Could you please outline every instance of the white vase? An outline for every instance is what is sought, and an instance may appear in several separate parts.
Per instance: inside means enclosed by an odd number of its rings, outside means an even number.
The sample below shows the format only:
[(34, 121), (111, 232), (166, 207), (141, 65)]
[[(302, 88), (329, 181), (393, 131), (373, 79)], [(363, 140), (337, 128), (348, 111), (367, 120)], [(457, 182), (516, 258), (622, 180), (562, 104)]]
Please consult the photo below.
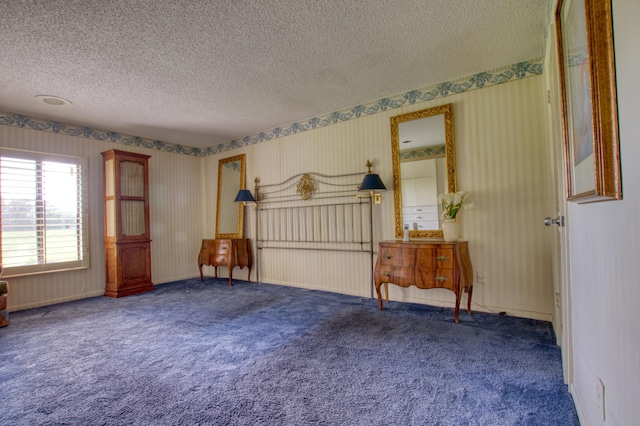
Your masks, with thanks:
[(454, 219), (446, 219), (443, 223), (443, 237), (446, 242), (454, 242), (458, 240), (460, 236), (460, 224)]

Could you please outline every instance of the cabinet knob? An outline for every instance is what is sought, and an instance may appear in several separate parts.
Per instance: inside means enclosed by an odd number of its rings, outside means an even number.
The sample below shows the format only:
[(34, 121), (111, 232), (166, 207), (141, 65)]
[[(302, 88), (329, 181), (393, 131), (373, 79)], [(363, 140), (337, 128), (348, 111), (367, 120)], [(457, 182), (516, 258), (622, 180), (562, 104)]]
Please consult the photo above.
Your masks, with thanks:
[(440, 261), (447, 261), (448, 259), (448, 257), (444, 256), (441, 256), (437, 257), (437, 260)]
[(221, 257), (220, 260), (222, 262), (226, 262), (226, 258), (225, 257)]
[(447, 281), (447, 278), (444, 276), (440, 276), (436, 278), (437, 281), (443, 283), (441, 282)]
[(383, 274), (384, 276), (389, 277), (391, 276), (391, 273), (389, 271), (385, 271)]
[(389, 254), (387, 254), (383, 257), (386, 259), (391, 259), (393, 256)]

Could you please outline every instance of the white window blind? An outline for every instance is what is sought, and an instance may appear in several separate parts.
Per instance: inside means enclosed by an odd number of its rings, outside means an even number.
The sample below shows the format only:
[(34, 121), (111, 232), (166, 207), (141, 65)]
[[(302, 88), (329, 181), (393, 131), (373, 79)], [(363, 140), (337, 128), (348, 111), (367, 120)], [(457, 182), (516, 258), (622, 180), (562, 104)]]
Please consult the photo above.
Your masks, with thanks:
[(85, 160), (81, 158), (0, 148), (0, 231), (1, 241), (0, 262), (4, 265), (6, 276), (15, 276), (69, 269), (88, 267), (88, 249), (85, 214), (86, 208), (83, 185), (85, 166)]

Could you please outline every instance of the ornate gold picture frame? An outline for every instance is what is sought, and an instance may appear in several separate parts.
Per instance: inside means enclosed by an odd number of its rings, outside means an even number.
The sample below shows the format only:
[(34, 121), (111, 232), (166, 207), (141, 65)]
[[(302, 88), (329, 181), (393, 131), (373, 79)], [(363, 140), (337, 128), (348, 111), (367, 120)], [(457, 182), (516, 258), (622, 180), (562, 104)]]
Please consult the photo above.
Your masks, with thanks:
[(618, 129), (618, 119), (611, 0), (559, 0), (555, 12), (557, 44), (559, 56), (559, 70), (563, 117), (563, 136), (565, 156), (565, 175), (568, 200), (580, 203), (622, 199), (622, 191)]

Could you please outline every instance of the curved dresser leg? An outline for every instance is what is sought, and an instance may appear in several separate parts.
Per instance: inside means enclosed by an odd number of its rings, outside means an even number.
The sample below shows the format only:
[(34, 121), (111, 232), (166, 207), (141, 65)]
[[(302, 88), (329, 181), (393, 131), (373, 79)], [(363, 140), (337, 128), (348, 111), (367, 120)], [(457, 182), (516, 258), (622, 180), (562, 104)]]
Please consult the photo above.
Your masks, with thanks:
[(378, 301), (379, 306), (379, 310), (383, 310), (383, 301), (381, 293), (380, 285), (381, 284), (376, 282), (375, 285)]

